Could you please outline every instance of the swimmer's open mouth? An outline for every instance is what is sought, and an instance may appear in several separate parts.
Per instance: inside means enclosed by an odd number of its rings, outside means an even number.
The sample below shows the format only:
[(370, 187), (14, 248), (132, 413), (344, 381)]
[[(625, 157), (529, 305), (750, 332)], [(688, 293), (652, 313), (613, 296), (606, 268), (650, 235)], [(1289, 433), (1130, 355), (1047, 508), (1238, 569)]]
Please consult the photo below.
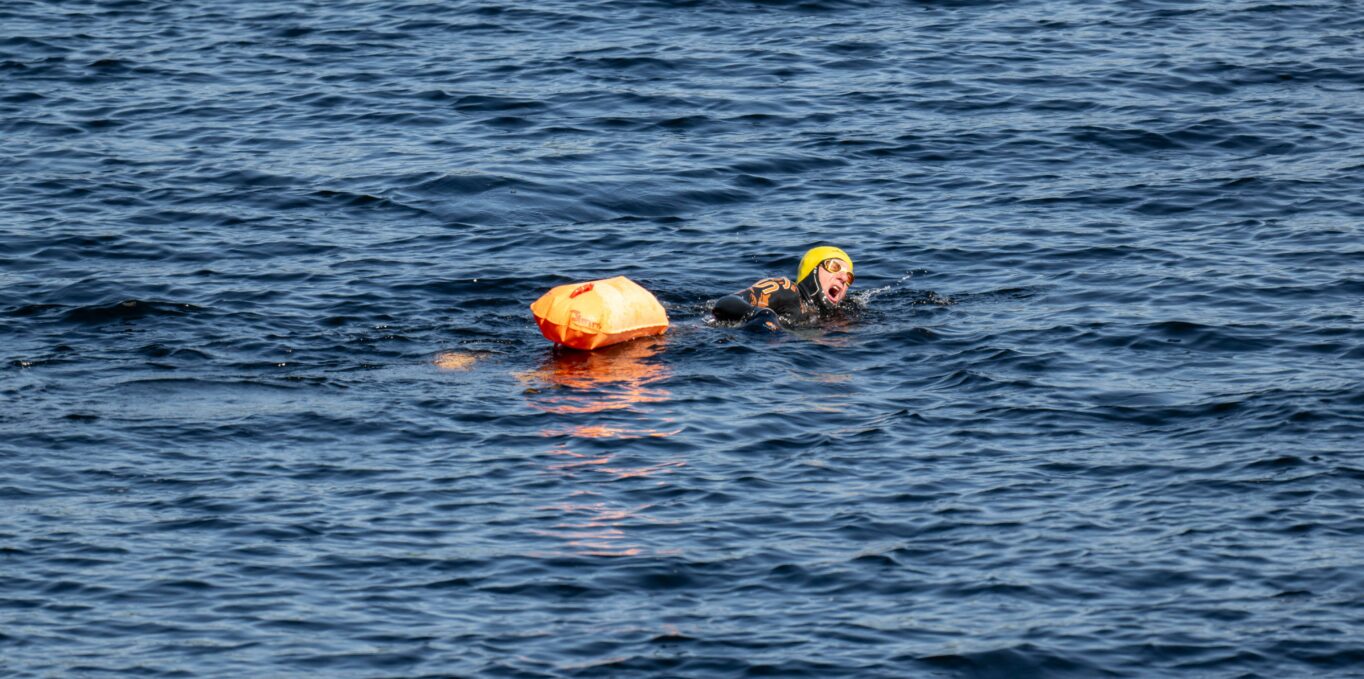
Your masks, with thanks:
[(844, 289), (840, 284), (836, 283), (830, 286), (826, 293), (831, 301), (837, 301)]

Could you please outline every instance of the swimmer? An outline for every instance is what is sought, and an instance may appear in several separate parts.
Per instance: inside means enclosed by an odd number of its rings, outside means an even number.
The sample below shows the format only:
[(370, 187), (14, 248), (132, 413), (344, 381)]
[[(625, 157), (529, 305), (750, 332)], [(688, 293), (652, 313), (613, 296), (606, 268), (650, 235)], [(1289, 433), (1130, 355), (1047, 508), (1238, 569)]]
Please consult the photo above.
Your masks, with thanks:
[(809, 327), (836, 315), (840, 309), (854, 280), (852, 259), (842, 250), (831, 246), (818, 246), (807, 251), (801, 259), (796, 284), (785, 278), (767, 278), (740, 292), (722, 297), (713, 307), (713, 315), (718, 321), (743, 323), (746, 329), (775, 332), (785, 327)]

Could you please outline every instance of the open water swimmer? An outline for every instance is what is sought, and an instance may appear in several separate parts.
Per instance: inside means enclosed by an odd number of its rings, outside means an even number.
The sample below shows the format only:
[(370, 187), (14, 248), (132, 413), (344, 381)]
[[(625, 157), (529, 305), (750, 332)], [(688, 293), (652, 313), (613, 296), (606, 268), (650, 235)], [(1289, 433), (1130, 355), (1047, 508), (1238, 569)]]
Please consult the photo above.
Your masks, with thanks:
[(855, 280), (852, 258), (840, 248), (825, 245), (809, 249), (801, 259), (795, 284), (785, 277), (762, 279), (742, 291), (722, 297), (713, 307), (712, 312), (717, 321), (742, 324), (747, 329), (765, 332), (777, 332), (784, 328), (811, 327), (841, 316), (848, 293)]

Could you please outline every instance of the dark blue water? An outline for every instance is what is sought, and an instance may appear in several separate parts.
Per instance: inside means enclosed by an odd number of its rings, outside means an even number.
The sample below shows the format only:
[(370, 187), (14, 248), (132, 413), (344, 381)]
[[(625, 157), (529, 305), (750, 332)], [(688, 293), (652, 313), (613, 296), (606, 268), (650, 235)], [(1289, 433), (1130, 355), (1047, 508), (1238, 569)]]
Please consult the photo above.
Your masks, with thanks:
[[(891, 1), (276, 2), (9, 0), (0, 4), (0, 668), (4, 676), (973, 677), (1364, 676), (1364, 36), (1356, 3), (1249, 0)], [(709, 303), (766, 275), (792, 275), (804, 248), (828, 241), (856, 259), (858, 322), (772, 338), (707, 324)], [(658, 293), (674, 321), (670, 334), (593, 354), (555, 353), (534, 328), (527, 305), (552, 285), (625, 274)]]

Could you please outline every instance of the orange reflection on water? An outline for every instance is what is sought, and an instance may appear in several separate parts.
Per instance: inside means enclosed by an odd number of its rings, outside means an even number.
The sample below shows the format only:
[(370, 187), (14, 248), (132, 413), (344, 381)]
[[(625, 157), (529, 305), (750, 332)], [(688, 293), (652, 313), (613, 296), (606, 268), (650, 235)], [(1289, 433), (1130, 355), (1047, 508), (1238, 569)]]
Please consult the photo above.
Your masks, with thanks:
[[(528, 404), (550, 415), (542, 436), (560, 439), (549, 452), (557, 458), (546, 466), (546, 471), (570, 483), (574, 489), (570, 500), (540, 508), (552, 514), (551, 524), (535, 533), (556, 539), (576, 555), (613, 557), (636, 556), (644, 551), (630, 527), (655, 520), (645, 513), (653, 505), (621, 506), (606, 499), (583, 501), (580, 497), (601, 498), (594, 490), (597, 484), (657, 477), (686, 466), (682, 460), (652, 461), (647, 464), (629, 464), (616, 452), (635, 441), (672, 436), (682, 431), (666, 418), (651, 417), (650, 407), (667, 401), (672, 395), (658, 384), (670, 376), (670, 369), (657, 358), (667, 342), (663, 337), (634, 341), (591, 352), (558, 349), (552, 352), (535, 368), (517, 376), (526, 386), (524, 393)], [(588, 453), (569, 449), (577, 440)]]
[(527, 390), (532, 405), (548, 412), (562, 414), (591, 413), (629, 408), (634, 406), (668, 400), (669, 391), (652, 385), (670, 376), (667, 367), (653, 360), (666, 343), (661, 339), (633, 341), (591, 352), (563, 349), (554, 350), (539, 367), (517, 376), (523, 381), (532, 385)]
[[(561, 433), (566, 433), (572, 436), (580, 438), (625, 438), (629, 436), (627, 431), (619, 428), (600, 425), (579, 425)], [(561, 432), (551, 430), (543, 433), (548, 436), (553, 435)]]
[(602, 425), (576, 425), (567, 428), (542, 430), (541, 435), (548, 437), (566, 435), (576, 438), (593, 439), (634, 439), (650, 437), (655, 438), (665, 438), (681, 432), (681, 427), (669, 430), (653, 429), (631, 429)]
[(686, 466), (685, 462), (678, 460), (642, 467), (631, 468), (609, 467), (603, 467), (600, 471), (611, 474), (616, 480), (630, 478), (640, 478), (654, 476), (660, 472), (669, 471)]
[[(643, 553), (643, 548), (631, 538), (629, 527), (644, 522), (658, 522), (644, 513), (652, 504), (623, 507), (604, 500), (590, 501), (566, 500), (542, 507), (541, 511), (562, 515), (561, 519), (547, 528), (533, 531), (537, 534), (563, 541), (564, 546), (574, 553), (586, 556), (635, 556)], [(676, 460), (641, 466), (620, 465), (611, 454), (582, 454), (560, 447), (549, 452), (564, 459), (546, 466), (549, 471), (575, 481), (580, 490), (574, 492), (572, 497), (601, 497), (589, 489), (594, 483), (611, 483), (623, 480), (654, 477), (685, 467), (685, 462)]]
[(604, 502), (592, 502), (584, 503), (565, 502), (541, 508), (564, 516), (563, 520), (544, 530), (535, 530), (536, 534), (563, 540), (565, 545), (577, 553), (592, 556), (635, 556), (642, 553), (642, 548), (625, 542), (627, 536), (622, 524), (639, 518), (643, 510), (647, 509), (652, 505), (643, 505), (629, 509), (611, 508)]
[[(630, 525), (642, 522), (659, 523), (657, 519), (649, 519), (647, 512), (654, 505), (645, 504), (624, 508), (613, 508), (603, 501), (568, 501), (539, 508), (562, 516), (561, 520), (545, 529), (531, 531), (536, 534), (564, 541), (564, 545), (579, 555), (612, 557), (635, 556), (644, 553), (644, 548), (630, 541), (629, 534)], [(679, 549), (654, 550), (654, 553), (676, 555)]]
[(851, 401), (849, 390), (853, 382), (852, 375), (845, 373), (816, 372), (801, 378), (801, 381), (813, 383), (815, 392), (819, 394), (821, 398), (811, 400), (808, 406), (817, 411), (834, 413), (843, 412)]
[(579, 468), (596, 466), (607, 464), (610, 460), (610, 455), (594, 456), (583, 455), (564, 449), (561, 448), (550, 451), (554, 454), (573, 458), (568, 461), (560, 463), (556, 463), (548, 465), (548, 469), (557, 471), (564, 470), (575, 470)]
[(685, 467), (686, 463), (680, 460), (666, 461), (651, 465), (630, 467), (622, 466), (610, 466), (613, 456), (608, 454), (602, 455), (585, 455), (562, 448), (557, 448), (550, 453), (571, 458), (563, 462), (554, 463), (547, 466), (548, 470), (569, 472), (590, 471), (611, 476), (606, 480), (615, 481), (630, 478), (643, 478)]

